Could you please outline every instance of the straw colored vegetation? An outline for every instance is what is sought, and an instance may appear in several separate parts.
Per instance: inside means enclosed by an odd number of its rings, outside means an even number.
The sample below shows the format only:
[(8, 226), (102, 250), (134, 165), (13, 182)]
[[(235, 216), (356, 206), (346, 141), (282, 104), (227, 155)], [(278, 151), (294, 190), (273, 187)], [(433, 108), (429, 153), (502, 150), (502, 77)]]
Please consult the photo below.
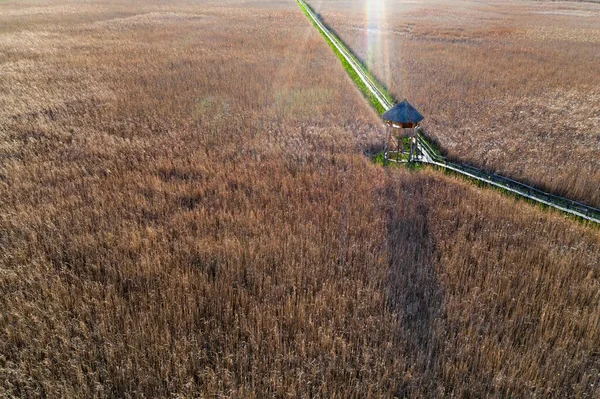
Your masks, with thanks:
[(509, 395), (600, 396), (600, 296), (600, 231), (437, 172), (379, 168), (363, 156), (362, 151), (381, 142), (382, 127), (322, 38), (293, 3), (230, 3), (104, 1), (94, 2), (0, 2), (0, 390), (0, 397), (321, 397)]
[(332, 1), (310, 1), (310, 3), (399, 100), (406, 96), (426, 116), (425, 127), (429, 135), (437, 140), (450, 157), (516, 178), (546, 190), (600, 207), (600, 75), (597, 67), (600, 63), (600, 4), (568, 2), (487, 1), (483, 2), (432, 0), (417, 2), (399, 0), (369, 1), (362, 0)]

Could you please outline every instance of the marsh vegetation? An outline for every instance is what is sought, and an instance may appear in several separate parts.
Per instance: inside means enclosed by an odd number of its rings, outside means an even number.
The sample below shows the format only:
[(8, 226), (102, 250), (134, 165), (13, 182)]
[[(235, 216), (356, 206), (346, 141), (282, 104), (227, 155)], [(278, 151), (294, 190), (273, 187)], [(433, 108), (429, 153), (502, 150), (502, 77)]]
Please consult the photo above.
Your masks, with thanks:
[(376, 112), (368, 106), (331, 51), (294, 2), (100, 1), (92, 3), (68, 1), (0, 2), (0, 362), (0, 397), (226, 397), (557, 396), (599, 396), (600, 230), (434, 171), (382, 168), (363, 156), (364, 149), (381, 144), (385, 132)]

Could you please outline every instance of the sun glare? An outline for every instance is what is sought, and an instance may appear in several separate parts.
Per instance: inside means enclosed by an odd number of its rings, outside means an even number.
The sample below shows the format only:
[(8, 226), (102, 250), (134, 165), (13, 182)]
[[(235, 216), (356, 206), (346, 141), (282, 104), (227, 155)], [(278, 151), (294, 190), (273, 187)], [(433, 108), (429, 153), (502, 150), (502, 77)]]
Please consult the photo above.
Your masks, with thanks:
[(385, 36), (387, 28), (386, 19), (386, 0), (367, 0), (365, 4), (366, 32), (365, 30), (367, 48), (366, 63), (371, 70), (376, 71), (383, 74), (384, 83), (389, 84), (390, 65), (390, 61), (387, 41)]

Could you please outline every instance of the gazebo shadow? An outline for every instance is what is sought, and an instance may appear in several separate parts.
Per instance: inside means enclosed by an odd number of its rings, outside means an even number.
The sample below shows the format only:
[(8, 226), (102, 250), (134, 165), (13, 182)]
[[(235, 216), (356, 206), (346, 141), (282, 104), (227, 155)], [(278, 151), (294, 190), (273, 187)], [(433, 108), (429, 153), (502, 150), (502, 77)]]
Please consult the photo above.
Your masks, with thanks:
[[(386, 179), (387, 220), (387, 249), (389, 264), (386, 286), (387, 303), (388, 309), (398, 317), (399, 325), (398, 329), (394, 334), (394, 344), (402, 350), (407, 366), (424, 381), (442, 383), (443, 376), (439, 356), (443, 349), (443, 294), (435, 268), (435, 244), (431, 236), (429, 222), (429, 207), (423, 199), (425, 194), (422, 185), (423, 179), (419, 177), (396, 177), (389, 173)], [(408, 391), (399, 393), (400, 397), (409, 395), (411, 387), (407, 386)], [(425, 393), (435, 387), (420, 387)]]

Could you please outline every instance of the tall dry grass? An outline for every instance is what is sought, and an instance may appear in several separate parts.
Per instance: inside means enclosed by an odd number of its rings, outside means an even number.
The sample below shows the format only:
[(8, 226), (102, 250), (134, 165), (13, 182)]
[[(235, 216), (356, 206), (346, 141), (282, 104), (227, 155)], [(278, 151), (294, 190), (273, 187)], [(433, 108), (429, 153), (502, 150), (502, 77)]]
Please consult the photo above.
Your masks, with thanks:
[(416, 3), (391, 0), (377, 2), (353, 1), (315, 1), (310, 3), (337, 32), (397, 98), (408, 97), (426, 117), (424, 124), (427, 133), (437, 140), (450, 157), (527, 182), (543, 189), (600, 207), (600, 75), (596, 72), (600, 54), (600, 8), (597, 4), (514, 1), (454, 1), (434, 0)]
[(490, 397), (594, 397), (600, 394), (600, 358), (598, 350), (600, 335), (598, 308), (600, 297), (599, 231), (583, 229), (556, 215), (541, 214), (538, 210), (502, 197), (492, 191), (482, 191), (462, 181), (440, 177), (438, 173), (429, 172), (422, 174), (401, 174), (393, 176), (386, 182), (386, 197), (392, 217), (388, 217), (388, 252), (390, 267), (387, 283), (390, 310), (394, 310), (399, 324), (396, 342), (409, 361), (399, 396), (414, 397)]
[(292, 3), (104, 2), (92, 6), (76, 3), (0, 3), (0, 44), (2, 69), (0, 94), (0, 397), (194, 397), (371, 396), (598, 395), (598, 309), (600, 238), (598, 231), (437, 173), (382, 169), (370, 163), (360, 151), (381, 141), (382, 128), (374, 111), (370, 110), (323, 40)]

